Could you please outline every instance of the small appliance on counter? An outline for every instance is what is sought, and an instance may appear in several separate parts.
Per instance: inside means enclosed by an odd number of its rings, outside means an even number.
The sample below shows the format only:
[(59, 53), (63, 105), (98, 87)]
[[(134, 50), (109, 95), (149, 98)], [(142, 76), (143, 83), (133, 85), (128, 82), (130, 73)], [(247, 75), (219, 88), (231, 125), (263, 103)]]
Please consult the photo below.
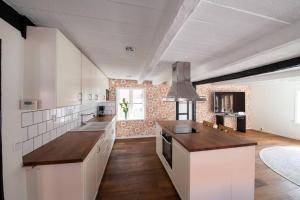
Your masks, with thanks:
[(105, 115), (104, 110), (105, 110), (105, 106), (98, 106), (97, 112), (97, 116), (101, 116)]

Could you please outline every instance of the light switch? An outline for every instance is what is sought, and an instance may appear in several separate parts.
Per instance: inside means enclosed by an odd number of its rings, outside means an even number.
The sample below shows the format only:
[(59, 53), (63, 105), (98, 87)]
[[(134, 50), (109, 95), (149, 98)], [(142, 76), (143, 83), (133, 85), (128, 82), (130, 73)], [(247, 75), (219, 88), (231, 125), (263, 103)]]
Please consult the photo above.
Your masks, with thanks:
[(23, 110), (37, 110), (38, 108), (38, 100), (20, 100), (20, 109)]

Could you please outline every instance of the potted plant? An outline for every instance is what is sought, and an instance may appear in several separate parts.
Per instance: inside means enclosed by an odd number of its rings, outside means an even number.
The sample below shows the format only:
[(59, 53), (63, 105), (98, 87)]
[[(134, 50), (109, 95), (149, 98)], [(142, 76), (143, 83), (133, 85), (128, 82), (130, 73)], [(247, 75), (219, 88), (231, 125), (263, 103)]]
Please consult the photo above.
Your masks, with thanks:
[(127, 116), (129, 108), (128, 106), (129, 102), (124, 99), (126, 98), (123, 98), (122, 103), (120, 103), (121, 108), (124, 113), (125, 117), (125, 120), (127, 120)]

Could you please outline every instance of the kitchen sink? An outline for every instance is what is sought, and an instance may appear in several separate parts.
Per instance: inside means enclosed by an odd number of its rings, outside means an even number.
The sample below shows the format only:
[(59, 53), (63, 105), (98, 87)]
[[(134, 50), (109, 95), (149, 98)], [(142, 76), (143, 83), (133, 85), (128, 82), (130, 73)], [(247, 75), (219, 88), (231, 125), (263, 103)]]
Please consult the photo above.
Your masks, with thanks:
[(109, 123), (110, 122), (88, 122), (87, 124), (79, 127), (77, 127), (71, 130), (72, 131), (98, 131), (105, 130)]

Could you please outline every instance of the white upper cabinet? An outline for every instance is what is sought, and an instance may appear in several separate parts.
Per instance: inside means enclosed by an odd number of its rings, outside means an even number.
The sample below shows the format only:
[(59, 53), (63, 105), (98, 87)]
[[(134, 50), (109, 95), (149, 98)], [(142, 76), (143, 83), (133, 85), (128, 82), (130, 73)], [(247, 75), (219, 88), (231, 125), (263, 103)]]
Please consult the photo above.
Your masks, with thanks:
[(57, 106), (64, 106), (80, 104), (81, 94), (81, 52), (66, 38), (59, 32), (57, 32), (57, 65), (56, 74), (57, 80), (56, 78), (57, 84)]
[(82, 54), (82, 100), (83, 104), (91, 102), (94, 102), (105, 101), (105, 90), (108, 89), (108, 84), (109, 80), (99, 68), (89, 60), (86, 56)]
[(108, 89), (108, 79), (98, 67), (84, 55), (81, 53), (82, 52), (58, 30), (53, 28), (35, 27), (27, 27), (27, 38), (25, 41), (25, 57), (24, 80), (24, 91), (23, 96), (25, 100), (38, 100), (39, 104), (38, 109), (43, 109), (88, 103), (101, 101), (105, 100), (106, 89)]
[(92, 101), (93, 93), (92, 89), (93, 87), (93, 70), (94, 66), (92, 62), (84, 55), (82, 53), (82, 103), (84, 104), (88, 103)]
[(81, 102), (81, 52), (61, 33), (57, 29), (37, 27), (27, 27), (27, 38), (25, 41), (25, 57), (24, 80), (24, 99), (33, 99), (39, 101), (39, 109), (49, 108), (80, 104)]

